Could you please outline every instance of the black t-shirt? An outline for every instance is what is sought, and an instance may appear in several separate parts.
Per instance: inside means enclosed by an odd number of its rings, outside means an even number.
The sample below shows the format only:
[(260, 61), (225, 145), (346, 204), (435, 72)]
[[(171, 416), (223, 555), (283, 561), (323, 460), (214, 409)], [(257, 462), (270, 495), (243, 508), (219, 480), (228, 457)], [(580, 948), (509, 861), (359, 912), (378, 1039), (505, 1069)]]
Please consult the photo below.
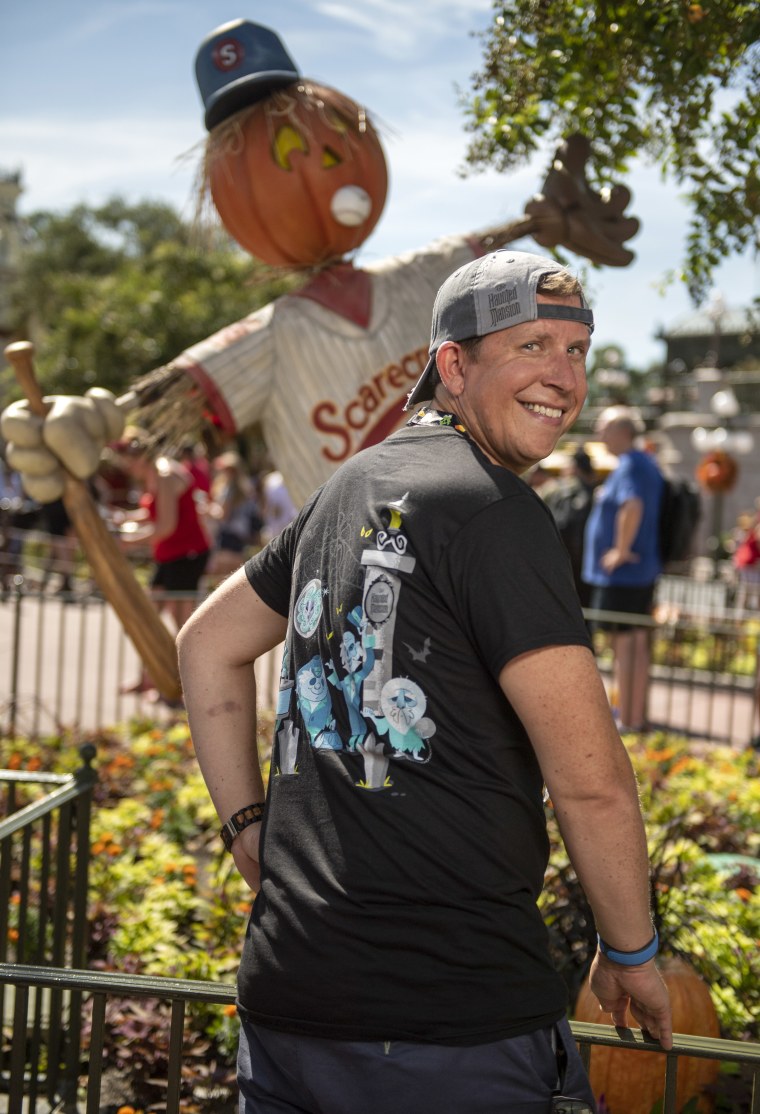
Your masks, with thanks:
[(239, 976), (239, 1000), (257, 1022), (274, 1028), (328, 1038), (477, 1044), (533, 1030), (555, 1021), (565, 1011), (565, 990), (549, 959), (545, 930), (536, 905), (548, 857), (540, 771), (525, 730), (498, 686), (499, 672), (511, 658), (542, 646), (589, 643), (567, 559), (548, 509), (518, 477), (490, 463), (473, 443), (451, 428), (423, 426), (405, 429), (347, 462), (307, 504), (293, 524), (245, 566), (250, 582), (266, 604), (289, 619), (262, 848), (262, 884), (251, 918)]

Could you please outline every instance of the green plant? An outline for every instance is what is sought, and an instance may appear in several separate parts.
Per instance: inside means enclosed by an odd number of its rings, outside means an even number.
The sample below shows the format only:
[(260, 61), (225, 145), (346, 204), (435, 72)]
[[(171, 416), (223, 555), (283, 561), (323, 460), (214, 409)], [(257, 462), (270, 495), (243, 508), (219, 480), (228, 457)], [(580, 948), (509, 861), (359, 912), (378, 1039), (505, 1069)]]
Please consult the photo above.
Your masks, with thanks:
[[(724, 1037), (757, 1039), (760, 1014), (760, 961), (756, 943), (760, 936), (760, 863), (757, 859), (760, 841), (756, 820), (760, 806), (760, 785), (757, 754), (714, 747), (703, 754), (694, 753), (686, 740), (660, 733), (641, 739), (632, 737), (627, 744), (638, 778), (649, 837), (653, 909), (664, 952), (688, 959), (709, 985)], [(551, 854), (541, 905), (555, 962), (567, 982), (570, 999), (574, 1000), (593, 956), (596, 940), (590, 907), (564, 850), (552, 812), (548, 814)]]
[[(234, 982), (252, 896), (218, 840), (218, 821), (195, 761), (187, 723), (181, 718), (166, 728), (142, 720), (93, 736), (98, 774), (91, 830), (89, 965), (94, 968)], [(665, 949), (687, 957), (708, 982), (725, 1037), (757, 1037), (760, 1012), (760, 964), (755, 943), (760, 937), (760, 895), (754, 862), (760, 850), (758, 755), (714, 747), (698, 753), (687, 740), (664, 734), (626, 740), (637, 774), (650, 837), (654, 905)], [(574, 998), (593, 955), (596, 937), (590, 909), (565, 852), (551, 809), (547, 810), (551, 853), (541, 905), (554, 958)], [(120, 1001), (109, 1005), (105, 1056), (134, 1088), (134, 1106), (149, 1112), (160, 1109), (166, 1078), (165, 1009), (153, 1003)], [(237, 1037), (235, 1009), (198, 1004), (187, 1010), (182, 1114), (227, 1112)], [(69, 773), (80, 764), (75, 733), (33, 741), (20, 739), (5, 743), (6, 766)], [(258, 746), (267, 775), (272, 717), (261, 716)], [(741, 1091), (740, 1077), (727, 1081)]]

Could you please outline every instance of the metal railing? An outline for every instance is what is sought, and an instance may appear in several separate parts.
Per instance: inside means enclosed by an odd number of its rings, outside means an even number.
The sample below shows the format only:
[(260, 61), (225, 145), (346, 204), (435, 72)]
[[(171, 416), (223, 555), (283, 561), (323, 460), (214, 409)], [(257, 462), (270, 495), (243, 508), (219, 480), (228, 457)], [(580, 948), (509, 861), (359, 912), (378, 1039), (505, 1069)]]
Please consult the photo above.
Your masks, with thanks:
[[(642, 630), (647, 632), (649, 662), (648, 673), (647, 722), (652, 730), (665, 730), (710, 742), (745, 746), (760, 729), (760, 691), (757, 686), (760, 667), (760, 616), (753, 620), (742, 614), (719, 621), (664, 614), (657, 618), (620, 613), (587, 610), (583, 613), (592, 627)], [(598, 665), (606, 684), (611, 705), (616, 708), (618, 682), (612, 649), (614, 634), (610, 629), (597, 629), (594, 638)]]
[[(100, 1107), (108, 1002), (117, 999), (157, 999), (171, 1004), (166, 1111), (180, 1111), (182, 1098), (183, 1033), (188, 1003), (201, 1002), (225, 1008), (234, 1003), (234, 987), (214, 983), (84, 971), (90, 799), (95, 776), (90, 767), (94, 749), (83, 748), (84, 767), (71, 777), (0, 771), (0, 785), (7, 785), (6, 818), (0, 822), (0, 1017), (10, 1041), (6, 1054), (0, 1054), (0, 1090), (7, 1090), (9, 1114), (34, 1114), (38, 1110), (78, 1112), (84, 1100), (87, 1114), (96, 1114)], [(685, 618), (680, 611), (660, 623), (642, 619), (665, 647), (653, 646), (652, 684), (672, 700), (665, 717), (677, 721), (673, 693), (687, 694), (692, 712), (701, 693), (716, 710), (722, 733), (737, 737), (747, 727), (732, 704), (751, 716), (759, 637), (747, 616), (728, 616), (719, 625), (710, 618)], [(673, 1114), (679, 1057), (690, 1056), (750, 1065), (753, 1078), (752, 1114), (760, 1114), (760, 1045), (678, 1035), (673, 1052), (667, 1054), (663, 1114)], [(663, 1052), (637, 1033), (575, 1022), (572, 1027), (587, 1064), (594, 1044)], [(279, 670), (279, 651), (265, 663), (261, 687), (266, 699), (273, 697)], [(44, 799), (19, 808), (20, 787), (34, 784), (52, 790)], [(24, 605), (36, 601), (14, 598), (9, 605), (23, 611), (16, 636), (20, 641)], [(700, 660), (684, 664), (686, 649), (699, 643)], [(49, 650), (33, 654), (35, 662), (61, 658)], [(6, 1002), (3, 987), (14, 987), (13, 1002)], [(743, 672), (733, 669), (738, 655), (744, 659)], [(702, 708), (700, 731), (710, 727)], [(673, 646), (679, 649), (677, 661), (667, 658)], [(83, 1044), (82, 1027), (86, 1011), (88, 1031)], [(36, 895), (39, 912), (30, 918)], [(37, 608), (40, 613), (48, 604), (38, 599)], [(82, 669), (81, 660), (74, 656), (75, 669)], [(91, 605), (79, 605), (86, 614)]]
[[(85, 1114), (98, 1114), (100, 1107), (107, 1006), (109, 998), (136, 998), (157, 999), (171, 1003), (168, 1072), (165, 1102), (165, 1114), (179, 1114), (181, 1100), (185, 1011), (187, 1003), (198, 1002), (230, 1007), (235, 1001), (235, 986), (218, 983), (144, 976), (0, 964), (0, 983), (15, 986), (13, 1057), (10, 1076), (8, 1114), (22, 1114), (24, 1100), (29, 1100), (29, 1068), (23, 1053), (29, 1005), (36, 991), (90, 995), (92, 1002), (90, 1041), (86, 1059), (79, 1065), (79, 1088)], [(666, 1057), (662, 1114), (676, 1114), (676, 1089), (680, 1057), (694, 1057), (723, 1062), (749, 1065), (752, 1073), (752, 1092), (750, 1114), (760, 1114), (760, 1044), (676, 1034), (672, 1051), (665, 1052), (657, 1043), (647, 1040), (640, 1031), (573, 1021), (571, 1027), (587, 1069), (591, 1063), (594, 1046), (608, 1046), (639, 1051), (657, 1052)], [(73, 1114), (80, 1110), (76, 1096), (70, 1095), (54, 1108)], [(38, 1106), (30, 1101), (24, 1114), (36, 1114)]]
[[(39, 969), (66, 967), (83, 968), (87, 958), (87, 919), (92, 793), (96, 777), (91, 765), (96, 749), (88, 744), (80, 749), (83, 764), (73, 775), (56, 775), (24, 771), (0, 770), (0, 786), (5, 786), (4, 815), (0, 823), (0, 962), (17, 967), (30, 963)], [(25, 1017), (23, 1031), (15, 1028), (11, 1055), (23, 1055), (30, 1070), (29, 1098), (33, 1101), (43, 1081), (49, 1097), (59, 1091), (61, 1078), (71, 1077), (78, 1067), (81, 1005), (81, 991), (75, 988), (66, 996), (53, 987), (49, 996), (37, 998), (30, 1023)], [(0, 1056), (0, 1086), (8, 1083), (9, 1071), (4, 1050)], [(4, 984), (0, 981), (0, 1020), (5, 1028), (7, 1018)], [(22, 804), (31, 787), (50, 789), (39, 799)], [(44, 1057), (46, 1071), (39, 1070)]]
[[(121, 690), (141, 677), (141, 662), (114, 611), (95, 591), (50, 595), (19, 585), (0, 602), (0, 733), (12, 739), (21, 736), (33, 738), (70, 728), (91, 732), (110, 727), (142, 715), (161, 722), (171, 718), (173, 712), (152, 693), (127, 694)], [(281, 656), (279, 649), (257, 663), (256, 672), (263, 707), (275, 707)], [(175, 593), (170, 598), (184, 599), (188, 596)]]
[[(140, 676), (140, 661), (111, 607), (96, 595), (78, 593), (64, 597), (26, 591), (22, 586), (0, 604), (0, 730), (12, 738), (19, 734), (33, 738), (68, 727), (92, 732), (143, 714), (160, 721), (171, 716), (171, 710), (160, 703), (149, 703), (144, 695), (123, 695), (120, 688)], [(697, 737), (743, 746), (757, 734), (757, 686), (760, 621), (758, 613), (731, 608), (730, 586), (685, 577), (663, 577), (659, 586), (655, 617), (622, 616), (629, 625), (646, 627), (651, 633), (652, 648), (649, 720), (656, 726)], [(281, 654), (279, 648), (257, 663), (260, 704), (268, 709), (275, 706)], [(600, 644), (599, 664), (611, 687), (611, 661)], [(588, 620), (616, 617), (587, 611)]]

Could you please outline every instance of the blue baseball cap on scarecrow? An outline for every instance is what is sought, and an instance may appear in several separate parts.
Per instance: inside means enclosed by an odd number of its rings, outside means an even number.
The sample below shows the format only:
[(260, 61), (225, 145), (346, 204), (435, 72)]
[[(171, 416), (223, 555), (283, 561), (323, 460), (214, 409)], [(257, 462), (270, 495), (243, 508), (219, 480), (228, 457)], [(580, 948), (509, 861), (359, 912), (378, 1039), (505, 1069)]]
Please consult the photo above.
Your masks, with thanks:
[(197, 53), (195, 64), (196, 78), (205, 109), (205, 126), (210, 131), (230, 116), (279, 88), (298, 80), (301, 75), (277, 34), (268, 28), (250, 21), (239, 19), (222, 25), (205, 38)]

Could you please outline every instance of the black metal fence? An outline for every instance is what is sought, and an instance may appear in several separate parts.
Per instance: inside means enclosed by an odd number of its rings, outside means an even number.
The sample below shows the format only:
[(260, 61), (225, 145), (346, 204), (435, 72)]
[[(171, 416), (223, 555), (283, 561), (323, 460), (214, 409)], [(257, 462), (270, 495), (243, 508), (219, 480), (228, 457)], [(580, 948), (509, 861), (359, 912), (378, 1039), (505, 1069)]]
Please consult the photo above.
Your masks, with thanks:
[[(0, 1017), (4, 1026), (0, 1054), (0, 1091), (7, 1093), (9, 1114), (61, 1111), (94, 1114), (100, 1110), (107, 1008), (116, 999), (160, 1000), (171, 1004), (166, 1111), (179, 1112), (187, 1004), (203, 1001), (224, 1010), (234, 1003), (233, 986), (85, 970), (89, 822), (93, 783), (92, 748), (83, 748), (84, 766), (71, 778), (0, 770), (0, 786), (5, 786), (4, 817), (0, 822)], [(10, 734), (21, 731), (32, 736), (52, 726), (108, 727), (122, 719), (118, 684), (140, 665), (107, 604), (79, 592), (69, 600), (17, 588), (1, 606), (0, 636), (12, 652), (0, 658), (8, 673), (0, 678), (0, 698)], [(662, 587), (655, 619), (640, 618), (651, 636), (650, 718), (673, 730), (744, 745), (753, 729), (760, 626), (757, 615), (736, 611), (713, 587), (674, 579)], [(680, 1056), (699, 1056), (749, 1065), (754, 1079), (751, 1114), (760, 1114), (760, 1046), (679, 1035), (667, 1061), (663, 1114), (675, 1112), (675, 1084)], [(638, 1049), (660, 1050), (632, 1032), (574, 1022), (573, 1029), (587, 1059), (593, 1045), (612, 1044)], [(265, 702), (274, 699), (280, 658), (276, 651), (265, 664), (260, 686)], [(598, 646), (599, 663), (610, 686), (612, 677), (609, 656), (602, 639)]]
[[(175, 714), (151, 694), (125, 695), (122, 690), (141, 675), (140, 661), (112, 609), (93, 590), (56, 596), (27, 588), (25, 582), (12, 590), (0, 605), (0, 732), (11, 738), (22, 735), (34, 738), (70, 727), (91, 731), (114, 726), (140, 714), (160, 720)], [(650, 684), (648, 718), (653, 727), (679, 732), (695, 738), (744, 746), (759, 733), (757, 689), (760, 613), (732, 607), (731, 586), (719, 581), (670, 576), (660, 579), (654, 617), (624, 617), (629, 624), (647, 629), (650, 641)], [(257, 664), (259, 699), (266, 708), (275, 704), (281, 654), (279, 649)], [(597, 657), (614, 706), (615, 698), (610, 646), (603, 636), (597, 636)], [(588, 611), (588, 620), (616, 618)]]
[[(760, 647), (760, 617), (753, 619), (743, 614), (718, 620), (670, 613), (654, 618), (607, 612), (586, 611), (589, 623), (611, 628), (619, 624), (645, 633), (648, 645), (648, 678), (647, 729), (673, 732), (702, 741), (744, 747), (760, 732), (758, 678)], [(617, 709), (618, 691), (611, 636), (606, 631), (597, 631), (594, 636), (597, 661), (606, 685), (613, 710)]]
[[(91, 765), (96, 750), (88, 745), (81, 748), (82, 766), (70, 776), (0, 769), (0, 786), (5, 791), (0, 823), (0, 962), (14, 969), (31, 964), (38, 970), (55, 967), (83, 968), (87, 958), (88, 881), (92, 795), (96, 777)], [(4, 981), (0, 981), (0, 1017), (3, 1025), (0, 1052), (0, 1087), (9, 1088), (11, 1076), (22, 1062), (31, 1110), (41, 1092), (51, 1105), (78, 1071), (82, 994), (76, 986), (65, 990), (51, 986), (48, 993), (36, 997), (31, 1013), (19, 1014), (19, 998), (9, 1015)], [(8, 1016), (13, 1016), (10, 1045), (6, 1042)]]
[[(20, 736), (35, 738), (70, 728), (91, 731), (112, 727), (134, 717), (146, 716), (161, 722), (176, 714), (152, 692), (130, 694), (123, 691), (141, 677), (141, 662), (114, 611), (95, 591), (51, 595), (20, 585), (12, 589), (0, 603), (0, 733), (11, 739)], [(257, 664), (256, 674), (262, 705), (275, 707), (281, 655), (279, 650)]]
[[(180, 1114), (185, 1008), (188, 1003), (200, 1001), (224, 1007), (235, 1003), (234, 986), (209, 982), (109, 973), (40, 968), (36, 966), (0, 964), (0, 983), (15, 986), (12, 1065), (8, 1083), (8, 1114), (35, 1114), (43, 1112), (31, 1090), (31, 1076), (24, 1052), (30, 1005), (42, 993), (68, 995), (81, 1001), (85, 995), (91, 999), (90, 1037), (86, 1054), (77, 1066), (77, 1093), (70, 1093), (54, 1107), (70, 1114), (96, 1114), (100, 1111), (106, 1010), (109, 999), (138, 998), (171, 1002), (171, 1020), (165, 1114)], [(662, 1114), (676, 1114), (676, 1090), (680, 1059), (685, 1056), (748, 1065), (752, 1074), (752, 1092), (750, 1114), (760, 1114), (760, 1045), (749, 1043), (676, 1034), (672, 1051), (667, 1052), (637, 1031), (581, 1022), (572, 1022), (571, 1026), (588, 1069), (596, 1045), (660, 1053), (666, 1058)]]

